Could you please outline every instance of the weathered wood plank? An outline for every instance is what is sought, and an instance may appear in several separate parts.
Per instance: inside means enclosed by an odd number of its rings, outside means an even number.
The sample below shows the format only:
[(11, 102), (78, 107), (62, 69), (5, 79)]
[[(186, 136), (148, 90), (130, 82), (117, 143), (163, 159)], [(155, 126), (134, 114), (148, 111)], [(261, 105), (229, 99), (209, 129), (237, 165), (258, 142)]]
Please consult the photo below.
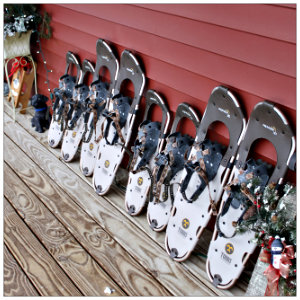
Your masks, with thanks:
[(10, 203), (16, 210), (21, 217), (43, 244), (50, 254), (54, 257), (56, 261), (76, 285), (85, 296), (105, 296), (104, 290), (107, 286), (114, 290), (113, 296), (120, 296), (125, 294), (103, 270), (67, 230), (43, 204), (39, 200), (20, 179), (7, 164), (4, 164), (4, 195)]
[[(242, 273), (241, 279), (237, 282), (235, 286), (230, 289), (230, 291), (224, 290), (220, 290), (214, 287), (208, 279), (206, 272), (206, 259), (203, 257), (207, 252), (212, 234), (212, 232), (206, 230), (198, 243), (202, 247), (198, 247), (196, 255), (192, 255), (187, 261), (182, 263), (187, 269), (196, 276), (201, 278), (205, 283), (219, 295), (243, 295), (246, 291), (249, 280), (248, 276)], [(124, 193), (119, 189), (113, 185), (109, 194), (103, 197), (106, 199), (128, 218), (148, 235), (165, 250), (165, 232), (158, 233), (150, 229), (144, 214), (143, 215), (132, 217), (127, 214), (124, 209)], [(25, 121), (29, 116), (27, 118), (22, 115), (17, 115), (17, 117), (26, 130), (28, 131), (44, 145), (48, 146), (46, 132), (42, 135), (33, 131), (30, 126), (30, 122)], [(75, 160), (65, 165), (69, 168), (81, 178), (92, 186), (92, 182), (91, 177), (85, 177), (81, 172), (79, 166), (79, 161)], [(56, 157), (60, 159), (60, 148), (53, 149), (49, 147), (49, 149)]]
[[(53, 156), (47, 149), (43, 149), (40, 143), (32, 139), (30, 135), (16, 123), (14, 125), (7, 115), (5, 115), (5, 123), (9, 126), (5, 126), (5, 132), (14, 140), (16, 144), (26, 152), (29, 157), (33, 160), (61, 187), (67, 189), (68, 193), (77, 204), (81, 207), (100, 224), (109, 233), (138, 261), (143, 265), (146, 270), (154, 275), (156, 279), (175, 295), (216, 295), (203, 283), (201, 278), (197, 278), (190, 273), (184, 266), (169, 259), (164, 250), (142, 231), (132, 224), (130, 220), (117, 210), (107, 201), (103, 197), (98, 197), (90, 186), (85, 182), (79, 180), (70, 169), (66, 168), (64, 163), (55, 161)], [(7, 156), (9, 151), (5, 151), (5, 156)]]
[(18, 215), (6, 199), (4, 199), (4, 240), (6, 245), (24, 271), (40, 294), (44, 296), (77, 296), (82, 295), (80, 292), (72, 282), (60, 268), (51, 256), (33, 234)]
[[(170, 293), (161, 285), (141, 266), (92, 219), (78, 206), (72, 200), (64, 191), (60, 188), (32, 161), (11, 141), (5, 136), (5, 143), (6, 151), (5, 160), (29, 187), (56, 217), (59, 221), (63, 223), (79, 242), (102, 267), (129, 295), (151, 295), (155, 296), (170, 295)], [(13, 159), (17, 156), (18, 160)]]
[[(191, 273), (200, 278), (218, 295), (234, 295), (239, 296), (244, 294), (249, 281), (249, 276), (243, 273), (241, 277), (234, 287), (232, 287), (229, 291), (216, 289), (210, 282), (207, 277), (206, 270), (206, 260), (204, 256), (206, 255), (209, 244), (211, 238), (212, 232), (206, 230), (198, 243), (202, 247), (197, 247), (196, 253), (191, 255), (191, 256), (187, 261), (182, 263)], [(165, 233), (158, 233), (151, 230), (144, 215), (137, 216), (133, 218), (126, 213), (124, 209), (124, 193), (119, 189), (113, 185), (109, 194), (104, 197), (131, 221), (153, 239), (153, 241), (160, 245), (162, 249), (165, 249), (164, 241), (165, 239)], [(30, 126), (30, 122), (26, 120), (31, 117), (30, 115), (26, 116), (22, 115), (17, 115), (18, 122), (21, 123), (24, 128), (44, 145), (48, 148), (46, 133), (42, 134), (36, 133)], [(89, 184), (92, 185), (92, 180), (82, 175), (79, 168), (79, 162), (76, 160), (65, 165), (80, 177)], [(60, 158), (60, 149), (47, 148), (58, 158)], [(28, 113), (32, 114), (31, 109)]]
[(4, 244), (3, 251), (3, 264), (4, 269), (3, 272), (3, 276), (4, 296), (39, 296), (39, 294), (28, 278), (24, 273), (21, 268), (18, 264), (5, 245)]

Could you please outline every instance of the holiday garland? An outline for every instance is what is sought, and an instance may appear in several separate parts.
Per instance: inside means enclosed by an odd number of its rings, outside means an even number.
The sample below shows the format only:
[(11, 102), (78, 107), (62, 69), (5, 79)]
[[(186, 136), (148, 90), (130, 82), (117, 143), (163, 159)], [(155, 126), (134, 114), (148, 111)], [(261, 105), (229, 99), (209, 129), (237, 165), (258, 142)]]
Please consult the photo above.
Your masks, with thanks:
[[(263, 188), (259, 177), (255, 177), (252, 173), (246, 174), (247, 181), (241, 183), (236, 181), (226, 187), (234, 197), (243, 202), (247, 208), (246, 212), (238, 222), (232, 222), (235, 227), (238, 235), (250, 230), (255, 232), (255, 237), (252, 241), (263, 249), (260, 259), (269, 265), (264, 274), (267, 276), (268, 284), (266, 295), (274, 295), (279, 293), (279, 288), (283, 291), (284, 295), (296, 296), (296, 261), (294, 252), (296, 251), (296, 219), (291, 219), (289, 205), (284, 202), (285, 198), (296, 193), (296, 188), (290, 184), (285, 184), (282, 197), (280, 197), (278, 190), (275, 184), (270, 184)], [(281, 258), (278, 269), (273, 267), (273, 253), (270, 248), (277, 246), (281, 245)]]
[(41, 15), (36, 5), (32, 4), (4, 4), (4, 40), (6, 37), (13, 36), (17, 33), (27, 32), (29, 30), (34, 30), (38, 31), (41, 38), (49, 39), (52, 35), (50, 24), (51, 18), (45, 11), (43, 16)]

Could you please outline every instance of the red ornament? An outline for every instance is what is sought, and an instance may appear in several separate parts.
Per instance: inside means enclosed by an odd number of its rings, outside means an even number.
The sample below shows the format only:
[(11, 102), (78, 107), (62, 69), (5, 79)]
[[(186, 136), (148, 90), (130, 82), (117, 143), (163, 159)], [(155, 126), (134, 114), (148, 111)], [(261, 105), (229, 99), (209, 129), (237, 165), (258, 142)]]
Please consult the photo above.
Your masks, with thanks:
[(257, 205), (257, 201), (254, 201), (254, 205)]
[(256, 206), (259, 208), (262, 206), (259, 204)]

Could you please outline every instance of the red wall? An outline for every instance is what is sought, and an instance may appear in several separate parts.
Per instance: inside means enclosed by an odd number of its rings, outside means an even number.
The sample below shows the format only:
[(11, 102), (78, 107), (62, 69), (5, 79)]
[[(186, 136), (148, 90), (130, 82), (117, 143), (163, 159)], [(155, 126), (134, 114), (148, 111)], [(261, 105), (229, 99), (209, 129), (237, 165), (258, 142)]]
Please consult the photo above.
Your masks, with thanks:
[[(51, 88), (57, 87), (59, 77), (63, 74), (65, 65), (65, 55), (68, 50), (78, 54), (81, 60), (86, 58), (96, 62), (95, 46), (97, 39), (102, 38), (112, 43), (118, 58), (125, 47), (134, 52), (144, 67), (147, 83), (145, 91), (149, 88), (156, 89), (166, 100), (173, 113), (179, 103), (185, 101), (197, 108), (198, 112), (203, 114), (212, 89), (221, 84), (230, 88), (236, 95), (248, 118), (255, 104), (265, 99), (275, 102), (287, 117), (295, 131), (296, 125), (296, 5), (228, 4), (146, 4), (141, 5), (119, 4), (45, 4), (40, 6), (52, 16), (51, 24), (53, 31), (53, 38), (42, 42), (47, 64), (54, 71), (50, 74)], [(277, 155), (267, 144), (257, 148), (258, 153), (268, 160), (274, 161)], [(43, 65), (39, 64), (38, 71), (39, 91), (47, 94)], [(220, 128), (217, 133), (226, 137), (226, 131)]]

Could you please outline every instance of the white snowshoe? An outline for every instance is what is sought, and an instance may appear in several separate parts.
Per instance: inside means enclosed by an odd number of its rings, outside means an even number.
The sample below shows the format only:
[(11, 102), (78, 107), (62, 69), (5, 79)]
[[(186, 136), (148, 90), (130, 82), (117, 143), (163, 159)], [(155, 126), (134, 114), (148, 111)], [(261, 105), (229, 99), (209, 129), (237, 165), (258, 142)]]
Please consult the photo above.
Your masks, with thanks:
[[(93, 173), (99, 144), (98, 137), (101, 131), (101, 127), (104, 120), (102, 113), (107, 106), (108, 101), (114, 94), (114, 88), (119, 68), (119, 63), (108, 44), (103, 39), (98, 39), (96, 46), (97, 60), (92, 83), (90, 87), (90, 96), (87, 104), (87, 108), (83, 115), (84, 117), (84, 131), (82, 139), (80, 162), (80, 168), (82, 173), (86, 176), (91, 176)], [(109, 71), (110, 77), (110, 83), (105, 82), (104, 78), (100, 78), (100, 71), (104, 67)]]
[[(225, 183), (226, 183), (231, 169), (231, 164), (234, 160), (240, 139), (245, 127), (245, 119), (236, 99), (228, 89), (220, 86), (213, 90), (209, 100), (199, 128), (197, 132), (197, 141), (194, 145), (192, 151), (189, 161), (185, 165), (185, 169), (182, 175), (181, 182), (181, 186), (175, 198), (174, 205), (166, 232), (166, 249), (169, 255), (176, 261), (183, 261), (187, 259), (195, 247), (204, 229), (207, 225), (212, 215), (217, 213), (216, 206), (221, 197)], [(224, 155), (224, 147), (219, 144), (206, 139), (208, 129), (211, 124), (218, 121), (224, 123), (228, 129), (230, 138), (229, 145)]]
[[(249, 208), (249, 201), (247, 197), (241, 197), (241, 187), (243, 182), (247, 188), (251, 189), (250, 185), (248, 186), (247, 180), (253, 176), (259, 180), (259, 187), (261, 191), (268, 183), (282, 184), (283, 179), (295, 149), (295, 139), (292, 131), (286, 119), (274, 104), (266, 101), (257, 104), (252, 112), (244, 135), (238, 150), (236, 160), (229, 181), (231, 190), (224, 192), (212, 239), (209, 248), (206, 268), (208, 276), (215, 286), (221, 289), (227, 289), (234, 285), (243, 270), (248, 259), (255, 249), (257, 245), (251, 241), (255, 238), (255, 232), (250, 230), (244, 233), (236, 234), (236, 226), (243, 218), (252, 206), (257, 210), (255, 203)], [(275, 147), (277, 154), (277, 163), (272, 173), (267, 164), (260, 161), (256, 162), (248, 158), (251, 147), (256, 140), (261, 138), (269, 140)]]
[[(129, 170), (129, 177), (125, 197), (125, 207), (128, 213), (134, 216), (139, 214), (142, 210), (146, 203), (149, 189), (151, 193), (151, 187), (153, 183), (153, 171), (155, 163), (154, 159), (156, 156), (162, 149), (164, 145), (164, 138), (168, 129), (170, 118), (168, 109), (161, 97), (153, 90), (148, 90), (146, 94), (146, 106), (143, 121), (140, 125), (137, 138), (133, 147), (132, 147), (134, 154)], [(158, 105), (162, 111), (162, 122), (156, 122), (150, 121), (149, 111), (152, 105)]]
[(74, 158), (76, 154), (84, 132), (84, 118), (83, 113), (86, 109), (88, 99), (89, 95), (89, 89), (88, 85), (84, 83), (88, 73), (94, 74), (95, 70), (91, 62), (85, 59), (82, 64), (82, 75), (80, 80), (73, 90), (73, 95), (72, 99), (69, 99), (68, 102), (72, 109), (72, 114), (70, 119), (68, 120), (67, 127), (64, 134), (61, 150), (61, 156), (66, 162), (70, 162)]
[[(103, 128), (95, 165), (93, 179), (93, 185), (97, 194), (102, 195), (108, 192), (113, 181), (118, 168), (123, 158), (127, 146), (130, 139), (135, 119), (139, 106), (139, 102), (141, 98), (145, 83), (145, 76), (138, 62), (132, 53), (128, 50), (124, 50), (121, 56), (120, 65), (121, 65), (114, 90), (115, 95), (111, 99), (107, 110), (105, 110), (103, 114), (106, 119), (103, 124)], [(134, 89), (134, 95), (133, 99), (130, 98), (121, 94), (121, 85), (125, 80), (129, 80), (133, 83)]]
[(148, 223), (153, 230), (158, 232), (162, 231), (166, 228), (170, 215), (171, 210), (173, 206), (174, 198), (178, 189), (182, 171), (184, 167), (185, 160), (188, 156), (190, 150), (194, 140), (193, 138), (187, 135), (182, 135), (178, 130), (178, 123), (184, 117), (189, 119), (194, 123), (197, 132), (200, 123), (199, 119), (192, 107), (185, 103), (181, 103), (177, 109), (174, 121), (169, 135), (167, 139), (167, 143), (163, 152), (160, 152), (156, 159), (156, 167), (153, 176), (154, 182), (152, 194), (153, 194), (148, 205), (147, 216)]
[[(62, 139), (64, 131), (67, 125), (68, 119), (71, 117), (72, 111), (71, 107), (66, 102), (73, 97), (73, 91), (74, 87), (79, 81), (82, 75), (82, 72), (78, 61), (76, 57), (73, 53), (69, 51), (66, 55), (66, 63), (65, 74), (59, 78), (59, 88), (54, 88), (55, 101), (53, 107), (53, 111), (52, 118), (49, 129), (48, 134), (48, 143), (50, 147), (55, 148), (59, 145)], [(77, 77), (72, 76), (73, 70), (75, 66), (77, 73)]]

